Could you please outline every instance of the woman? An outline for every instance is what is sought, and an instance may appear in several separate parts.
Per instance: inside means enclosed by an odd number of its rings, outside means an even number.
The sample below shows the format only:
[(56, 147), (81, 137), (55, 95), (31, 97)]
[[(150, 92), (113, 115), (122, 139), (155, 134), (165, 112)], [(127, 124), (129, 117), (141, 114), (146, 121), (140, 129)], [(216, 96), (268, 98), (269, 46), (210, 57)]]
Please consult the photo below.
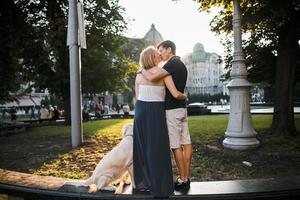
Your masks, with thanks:
[[(164, 103), (166, 89), (165, 88), (166, 85), (168, 89), (175, 98), (182, 99), (187, 98), (181, 92), (177, 91), (171, 76), (168, 76), (163, 80), (156, 82), (150, 82), (144, 78), (142, 74), (137, 74), (135, 85), (137, 101), (135, 106), (134, 129), (134, 135), (133, 158), (135, 189), (141, 191), (151, 190), (150, 191), (154, 197), (167, 197), (173, 193), (173, 177), (170, 152), (168, 133), (166, 122)], [(157, 65), (161, 62), (161, 58), (158, 52), (154, 47), (150, 46), (142, 51), (140, 58), (140, 64), (147, 70), (153, 74), (158, 69)]]

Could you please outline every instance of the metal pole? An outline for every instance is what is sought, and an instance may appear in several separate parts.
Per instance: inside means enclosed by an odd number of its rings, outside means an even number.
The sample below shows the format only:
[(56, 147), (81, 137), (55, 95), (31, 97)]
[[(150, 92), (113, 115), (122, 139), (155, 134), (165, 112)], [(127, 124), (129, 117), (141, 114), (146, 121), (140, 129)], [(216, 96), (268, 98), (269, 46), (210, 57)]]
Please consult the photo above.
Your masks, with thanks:
[(69, 6), (68, 37), (69, 52), (70, 72), (70, 81), (71, 117), (72, 144), (73, 148), (77, 147), (83, 143), (83, 133), (82, 120), (81, 97), (81, 53), (80, 48), (78, 42), (78, 23), (77, 4), (77, 0), (69, 0)]
[(255, 137), (257, 133), (255, 131), (252, 124), (252, 120), (250, 110), (250, 102), (249, 95), (252, 84), (248, 82), (247, 77), (247, 73), (244, 56), (242, 48), (242, 30), (241, 25), (240, 0), (234, 0), (233, 30), (234, 36), (234, 48), (232, 65), (232, 69), (230, 74), (232, 79), (227, 86), (229, 90), (230, 96), (230, 111), (228, 124), (227, 129), (225, 133), (226, 138), (223, 141), (223, 146), (226, 148), (241, 150), (247, 149), (251, 149), (259, 146), (259, 141)]

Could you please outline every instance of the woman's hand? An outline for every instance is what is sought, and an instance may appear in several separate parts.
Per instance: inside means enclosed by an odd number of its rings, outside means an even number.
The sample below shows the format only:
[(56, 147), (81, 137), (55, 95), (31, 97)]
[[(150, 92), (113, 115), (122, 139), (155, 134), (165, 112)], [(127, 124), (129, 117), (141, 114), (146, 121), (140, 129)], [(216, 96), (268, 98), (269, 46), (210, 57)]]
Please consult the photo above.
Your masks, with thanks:
[(140, 67), (139, 68), (136, 73), (138, 74), (142, 73), (142, 72), (144, 69), (142, 66)]

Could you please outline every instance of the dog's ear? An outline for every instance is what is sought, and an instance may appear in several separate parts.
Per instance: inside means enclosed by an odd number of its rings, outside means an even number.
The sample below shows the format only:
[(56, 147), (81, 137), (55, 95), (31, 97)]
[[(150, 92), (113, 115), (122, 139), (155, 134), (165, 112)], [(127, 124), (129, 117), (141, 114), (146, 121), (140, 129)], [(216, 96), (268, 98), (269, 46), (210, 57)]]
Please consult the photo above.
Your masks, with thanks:
[(128, 130), (128, 125), (124, 125), (122, 128), (122, 137), (123, 139), (125, 135), (127, 130)]
[[(132, 132), (133, 130), (133, 125), (131, 124), (126, 124), (128, 125), (124, 125), (122, 129), (122, 137), (123, 137), (128, 134), (128, 132), (128, 131)], [(130, 136), (132, 134), (130, 133), (129, 133)]]

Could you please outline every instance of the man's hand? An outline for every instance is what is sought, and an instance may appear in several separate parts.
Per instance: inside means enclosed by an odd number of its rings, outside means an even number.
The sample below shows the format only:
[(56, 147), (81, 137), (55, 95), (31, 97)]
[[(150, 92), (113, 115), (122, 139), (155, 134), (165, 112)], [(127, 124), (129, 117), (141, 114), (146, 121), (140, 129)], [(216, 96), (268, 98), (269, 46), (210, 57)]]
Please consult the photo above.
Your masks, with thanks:
[(140, 68), (139, 66), (139, 68), (136, 73), (138, 74), (143, 72), (141, 71), (145, 69), (141, 66)]

